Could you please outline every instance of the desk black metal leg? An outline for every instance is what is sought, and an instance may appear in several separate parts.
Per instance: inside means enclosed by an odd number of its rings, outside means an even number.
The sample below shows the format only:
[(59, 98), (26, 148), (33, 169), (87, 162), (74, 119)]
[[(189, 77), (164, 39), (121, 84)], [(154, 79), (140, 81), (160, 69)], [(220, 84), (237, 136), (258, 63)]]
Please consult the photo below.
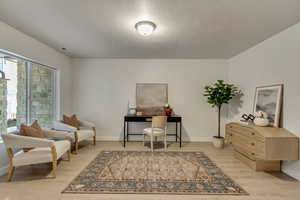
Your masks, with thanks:
[(182, 123), (180, 121), (180, 149), (182, 145)]
[(127, 142), (129, 142), (129, 134), (128, 136), (129, 132), (129, 122), (127, 122)]
[(176, 121), (176, 144), (178, 141), (178, 123)]
[(124, 131), (123, 136), (123, 145), (125, 149), (126, 143), (126, 123), (124, 120), (124, 128), (123, 133)]

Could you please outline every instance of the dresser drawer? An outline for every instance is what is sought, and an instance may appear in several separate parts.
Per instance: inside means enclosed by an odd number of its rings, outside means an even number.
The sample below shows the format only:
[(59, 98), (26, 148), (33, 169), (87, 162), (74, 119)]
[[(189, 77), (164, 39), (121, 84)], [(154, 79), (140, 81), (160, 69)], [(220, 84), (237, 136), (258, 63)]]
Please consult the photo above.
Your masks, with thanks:
[(246, 156), (250, 159), (254, 161), (256, 160), (255, 153), (256, 152), (252, 152), (248, 149), (243, 146), (244, 145), (238, 144), (233, 144), (233, 146), (235, 150), (236, 151), (237, 151)]
[(225, 143), (228, 144), (232, 144), (232, 139), (233, 133), (227, 130), (226, 129), (225, 136)]
[(265, 159), (266, 157), (265, 147), (265, 143), (258, 141), (256, 141), (253, 146), (254, 148), (255, 157), (258, 159)]
[(236, 133), (233, 133), (231, 137), (231, 141), (234, 147), (240, 151), (242, 151), (241, 153), (247, 154), (251, 159), (263, 159), (265, 156), (265, 144), (262, 142), (252, 138)]
[(252, 139), (254, 139), (264, 142), (264, 137), (259, 134), (252, 129), (248, 127), (240, 125), (229, 125), (225, 128), (230, 132), (232, 132), (240, 134), (244, 136), (246, 136)]

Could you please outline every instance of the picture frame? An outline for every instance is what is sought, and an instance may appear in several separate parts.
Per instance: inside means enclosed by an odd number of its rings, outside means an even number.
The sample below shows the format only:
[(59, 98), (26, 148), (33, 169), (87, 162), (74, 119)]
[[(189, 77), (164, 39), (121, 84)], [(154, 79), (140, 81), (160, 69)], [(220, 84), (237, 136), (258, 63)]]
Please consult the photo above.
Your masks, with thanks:
[(283, 84), (273, 84), (275, 85), (260, 86), (255, 88), (255, 96), (254, 100), (253, 113), (260, 111), (266, 112), (268, 115), (269, 122), (270, 126), (277, 127), (281, 126), (280, 125), (280, 119), (282, 107), (283, 91)]
[(137, 111), (143, 113), (143, 115), (162, 115), (163, 113), (163, 109), (164, 105), (168, 103), (168, 84), (166, 83), (136, 83), (136, 101)]

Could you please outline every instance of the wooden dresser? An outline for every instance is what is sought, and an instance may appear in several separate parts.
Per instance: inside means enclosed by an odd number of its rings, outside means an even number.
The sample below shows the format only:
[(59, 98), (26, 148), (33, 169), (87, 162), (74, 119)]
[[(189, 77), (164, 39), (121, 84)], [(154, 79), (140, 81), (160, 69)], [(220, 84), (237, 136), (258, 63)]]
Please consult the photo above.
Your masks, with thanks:
[(257, 171), (281, 171), (281, 160), (299, 160), (299, 138), (290, 132), (285, 129), (281, 128), (266, 127), (262, 127), (251, 125), (247, 125), (239, 123), (230, 123), (226, 125), (226, 134), (225, 138), (227, 144), (232, 144), (234, 151), (234, 156), (252, 168)]

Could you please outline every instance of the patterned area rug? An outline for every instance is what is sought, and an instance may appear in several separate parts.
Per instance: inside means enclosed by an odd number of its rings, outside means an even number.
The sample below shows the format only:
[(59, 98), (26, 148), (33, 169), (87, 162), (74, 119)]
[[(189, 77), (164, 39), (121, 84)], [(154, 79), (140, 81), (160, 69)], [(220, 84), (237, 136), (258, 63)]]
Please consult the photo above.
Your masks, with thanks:
[(140, 193), (163, 194), (219, 194), (242, 195), (248, 195), (245, 191), (231, 179), (226, 175), (202, 152), (151, 152), (129, 151), (109, 151), (105, 152), (101, 152), (71, 183), (62, 193)]

